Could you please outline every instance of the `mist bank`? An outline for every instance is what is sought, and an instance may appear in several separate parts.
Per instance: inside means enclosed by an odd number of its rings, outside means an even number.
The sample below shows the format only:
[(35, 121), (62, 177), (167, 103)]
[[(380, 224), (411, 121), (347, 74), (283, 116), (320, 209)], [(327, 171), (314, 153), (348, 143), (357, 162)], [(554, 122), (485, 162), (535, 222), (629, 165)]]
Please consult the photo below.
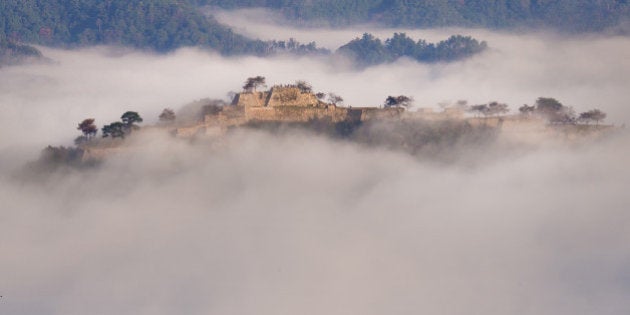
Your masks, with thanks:
[[(184, 311), (191, 314), (285, 313), (328, 314), (364, 313), (369, 314), (423, 312), (450, 314), (486, 313), (563, 314), (624, 314), (629, 311), (630, 265), (628, 198), (625, 189), (630, 183), (625, 157), (630, 151), (627, 136), (577, 149), (555, 147), (532, 151), (505, 159), (492, 159), (478, 167), (443, 167), (418, 161), (405, 154), (366, 148), (297, 133), (279, 135), (241, 130), (214, 144), (175, 141), (167, 135), (149, 134), (133, 139), (136, 149), (108, 159), (99, 169), (63, 172), (26, 183), (0, 176), (0, 195), (3, 201), (0, 228), (4, 258), (0, 262), (0, 276), (3, 280), (1, 310), (13, 314), (171, 314)], [(485, 154), (501, 155), (500, 149)]]
[[(539, 96), (553, 97), (580, 112), (596, 107), (608, 113), (608, 121), (619, 125), (630, 118), (626, 100), (630, 63), (624, 55), (630, 45), (625, 37), (560, 38), (542, 34), (514, 35), (475, 30), (484, 33), (492, 49), (463, 62), (425, 65), (405, 59), (356, 72), (341, 61), (304, 57), (226, 57), (196, 49), (183, 49), (164, 55), (110, 47), (69, 50), (42, 48), (42, 52), (56, 62), (0, 68), (0, 248), (3, 254), (0, 263), (0, 314), (35, 314), (263, 314), (398, 314), (421, 313), (458, 314), (627, 314), (630, 310), (630, 264), (628, 196), (630, 142), (625, 134), (581, 146), (543, 145), (515, 151), (499, 146), (453, 146), (453, 154), (463, 158), (452, 163), (434, 163), (385, 147), (367, 147), (292, 130), (280, 133), (238, 130), (217, 141), (180, 141), (163, 132), (146, 131), (128, 139), (133, 149), (114, 155), (98, 167), (84, 170), (65, 169), (24, 179), (17, 173), (47, 145), (70, 145), (79, 133), (76, 124), (91, 116), (99, 127), (117, 119), (129, 109), (141, 113), (145, 126), (155, 123), (163, 108), (179, 109), (192, 101), (209, 97), (228, 101), (227, 92), (239, 90), (245, 77), (265, 75), (268, 84), (281, 84), (301, 79), (309, 82), (318, 90), (340, 94), (351, 106), (379, 106), (388, 95), (413, 95), (417, 107), (438, 107), (438, 103), (465, 100), (474, 105), (494, 100), (508, 103), (513, 111), (524, 103), (533, 104)], [(331, 42), (341, 37), (335, 32), (329, 34)]]

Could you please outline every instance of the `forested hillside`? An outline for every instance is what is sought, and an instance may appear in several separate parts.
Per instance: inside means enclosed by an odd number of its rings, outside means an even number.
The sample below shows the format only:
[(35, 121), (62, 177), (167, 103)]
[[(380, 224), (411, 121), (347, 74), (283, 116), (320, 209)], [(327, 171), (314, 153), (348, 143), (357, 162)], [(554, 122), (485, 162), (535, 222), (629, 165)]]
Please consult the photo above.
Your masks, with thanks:
[(158, 51), (165, 51), (184, 46), (207, 46), (226, 54), (241, 53), (263, 53), (267, 48), (265, 43), (248, 39), (233, 33), (230, 29), (203, 15), (193, 6), (184, 1), (164, 0), (131, 1), (121, 0), (73, 0), (69, 1), (59, 0), (1, 0), (0, 5), (0, 33), (4, 34), (7, 40), (16, 43), (23, 42), (68, 47), (101, 44), (117, 44), (139, 48), (147, 48)]
[[(204, 16), (196, 5), (204, 4), (204, 1), (149, 0), (141, 1), (111, 0), (104, 1), (96, 0), (4, 0), (0, 5), (0, 63), (15, 63), (28, 56), (36, 56), (40, 52), (24, 43), (63, 47), (78, 47), (102, 44), (118, 45), (164, 52), (186, 46), (208, 47), (227, 55), (244, 54), (266, 55), (282, 52), (301, 54), (322, 53), (328, 55), (329, 51), (317, 48), (315, 43), (302, 44), (292, 39), (268, 41), (252, 40), (237, 34), (211, 17)], [(451, 61), (465, 58), (483, 50), (485, 43), (481, 46), (477, 41), (469, 38), (455, 37), (438, 45), (428, 44), (423, 41), (416, 42), (404, 36), (396, 36), (385, 48), (378, 39), (353, 40), (340, 50), (356, 58), (358, 65), (365, 66), (392, 61), (401, 56), (407, 56), (422, 62)], [(375, 1), (371, 0), (364, 3), (360, 2), (355, 3), (340, 1), (326, 8), (325, 16), (350, 12), (361, 12), (362, 6), (369, 4), (374, 5)], [(315, 19), (319, 11), (309, 11), (307, 6), (299, 6), (297, 1), (283, 8), (287, 10), (308, 10)], [(248, 2), (241, 5), (269, 5), (280, 7), (285, 3), (277, 1), (268, 3), (258, 2)], [(231, 6), (239, 3), (224, 1), (223, 5)]]
[(323, 22), (335, 25), (368, 22), (375, 22), (390, 26), (426, 27), (449, 26), (466, 26), (496, 28), (552, 28), (557, 30), (573, 32), (600, 31), (630, 19), (630, 0), (454, 0), (418, 0), (414, 1), (402, 0), (190, 0), (200, 5), (212, 5), (224, 8), (261, 7), (279, 10), (288, 18), (298, 22)]
[(4, 34), (0, 33), (0, 66), (5, 65), (17, 64), (22, 62), (30, 58), (37, 59), (42, 58), (42, 55), (40, 51), (33, 47), (28, 45), (20, 44), (13, 42), (7, 40)]

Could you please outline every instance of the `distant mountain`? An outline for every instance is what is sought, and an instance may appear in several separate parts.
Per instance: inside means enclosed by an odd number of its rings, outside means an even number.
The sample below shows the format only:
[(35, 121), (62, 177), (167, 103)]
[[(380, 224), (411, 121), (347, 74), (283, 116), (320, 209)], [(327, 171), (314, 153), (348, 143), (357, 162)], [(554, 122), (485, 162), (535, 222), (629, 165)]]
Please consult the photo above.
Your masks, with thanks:
[(299, 23), (327, 23), (333, 25), (344, 25), (356, 23), (375, 22), (390, 26), (422, 27), (460, 26), (465, 27), (482, 27), (496, 29), (535, 28), (548, 28), (568, 32), (587, 32), (600, 31), (623, 22), (630, 21), (630, 0), (450, 0), (268, 0), (189, 0), (199, 5), (212, 5), (224, 8), (264, 7), (280, 11), (288, 18)]

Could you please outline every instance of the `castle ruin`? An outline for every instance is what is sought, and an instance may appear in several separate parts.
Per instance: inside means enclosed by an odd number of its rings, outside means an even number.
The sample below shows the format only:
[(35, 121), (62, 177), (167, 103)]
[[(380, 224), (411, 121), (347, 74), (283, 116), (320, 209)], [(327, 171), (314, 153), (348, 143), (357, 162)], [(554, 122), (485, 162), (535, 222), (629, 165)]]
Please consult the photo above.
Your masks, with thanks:
[(340, 107), (320, 100), (310, 91), (305, 91), (294, 85), (280, 85), (274, 86), (269, 90), (260, 92), (250, 91), (236, 94), (230, 106), (222, 106), (219, 111), (204, 115), (202, 122), (198, 125), (177, 129), (177, 136), (190, 136), (201, 133), (209, 134), (220, 133), (231, 127), (243, 125), (250, 122), (284, 122), (288, 123), (305, 122), (316, 120), (326, 120), (332, 123), (365, 121), (373, 119), (400, 119), (405, 108), (393, 107), (388, 108), (360, 107)]

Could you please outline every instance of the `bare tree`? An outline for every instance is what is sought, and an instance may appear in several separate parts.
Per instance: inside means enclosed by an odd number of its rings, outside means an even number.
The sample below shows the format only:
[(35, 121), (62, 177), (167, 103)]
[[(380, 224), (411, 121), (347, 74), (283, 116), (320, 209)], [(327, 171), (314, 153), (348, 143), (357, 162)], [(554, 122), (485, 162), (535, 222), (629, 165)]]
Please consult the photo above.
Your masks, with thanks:
[(578, 120), (586, 122), (587, 124), (592, 121), (594, 121), (598, 127), (600, 121), (604, 120), (607, 116), (606, 113), (605, 113), (598, 109), (594, 109), (589, 111), (581, 113), (579, 116)]
[(261, 76), (255, 76), (257, 77), (253, 77), (247, 78), (243, 87), (243, 90), (247, 92), (255, 92), (258, 87), (262, 86), (266, 86), (266, 81), (265, 77)]
[(298, 80), (297, 82), (296, 80), (296, 85), (300, 90), (303, 93), (312, 93), (312, 88), (311, 84), (303, 80)]
[(335, 106), (336, 106), (344, 101), (342, 97), (335, 94), (331, 92), (331, 93), (328, 94), (328, 101)]

